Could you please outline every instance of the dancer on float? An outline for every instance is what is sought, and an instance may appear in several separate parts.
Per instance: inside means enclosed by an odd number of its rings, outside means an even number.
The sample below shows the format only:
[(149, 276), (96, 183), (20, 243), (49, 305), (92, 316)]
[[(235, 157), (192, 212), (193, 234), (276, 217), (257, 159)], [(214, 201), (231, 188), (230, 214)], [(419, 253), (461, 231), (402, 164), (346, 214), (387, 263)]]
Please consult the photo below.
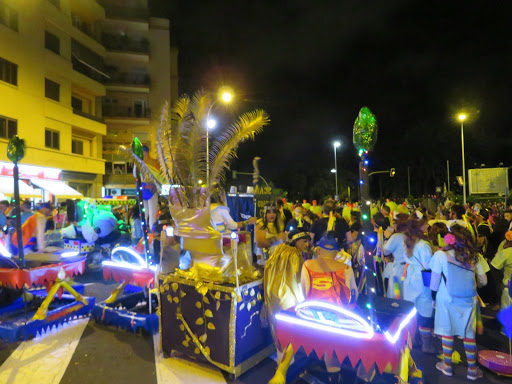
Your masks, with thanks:
[(279, 244), (266, 263), (264, 273), (265, 305), (265, 315), (270, 326), (272, 335), (278, 352), (278, 358), (279, 364), (274, 377), (270, 380), (269, 384), (284, 384), (286, 381), (286, 373), (293, 357), (293, 350), (291, 346), (280, 346), (276, 335), (275, 322), (275, 314), (280, 311), (288, 309), (303, 301), (304, 297), (300, 283), (302, 267), (304, 261), (303, 252), (306, 252), (310, 246), (311, 239), (310, 235), (301, 228), (289, 232), (289, 244)]
[(277, 246), (281, 244), (287, 240), (287, 236), (284, 232), (284, 223), (278, 216), (278, 211), (276, 205), (272, 203), (265, 205), (264, 210), (263, 217), (257, 221), (255, 228), (255, 237), (257, 248), (258, 246), (257, 253), (259, 257), (258, 263), (265, 266), (265, 263), (274, 252)]
[(435, 334), (442, 336), (442, 340), (444, 361), (436, 363), (436, 368), (442, 371), (447, 376), (453, 376), (453, 370), (451, 362), (453, 350), (454, 335), (464, 339), (464, 346), (468, 363), (467, 379), (474, 380), (483, 377), (483, 372), (476, 366), (477, 352), (475, 338), (477, 319), (477, 300), (476, 285), (483, 286), (487, 284), (487, 278), (479, 259), (477, 247), (472, 235), (467, 229), (457, 225), (451, 225), (449, 234), (445, 235), (444, 240), (447, 246), (433, 255), (430, 265), (432, 272), (431, 282), (430, 286), (436, 311), (434, 325)]
[(428, 354), (437, 354), (437, 351), (433, 344), (432, 332), (433, 324), (433, 309), (431, 293), (429, 287), (424, 286), (422, 275), (422, 271), (428, 270), (432, 255), (432, 250), (429, 244), (424, 237), (422, 224), (425, 222), (417, 219), (417, 215), (412, 215), (403, 225), (403, 247), (405, 250), (405, 261), (403, 291), (404, 300), (413, 302), (415, 307), (418, 312), (417, 317), (418, 326), (422, 342), (422, 352)]
[(231, 217), (229, 208), (227, 207), (227, 203), (225, 191), (217, 183), (213, 183), (212, 188), (212, 193), (210, 197), (211, 207), (212, 213), (211, 211), (212, 218), (219, 232), (224, 233), (228, 228), (231, 230), (235, 230), (257, 222), (257, 218), (252, 217), (245, 221), (237, 222)]

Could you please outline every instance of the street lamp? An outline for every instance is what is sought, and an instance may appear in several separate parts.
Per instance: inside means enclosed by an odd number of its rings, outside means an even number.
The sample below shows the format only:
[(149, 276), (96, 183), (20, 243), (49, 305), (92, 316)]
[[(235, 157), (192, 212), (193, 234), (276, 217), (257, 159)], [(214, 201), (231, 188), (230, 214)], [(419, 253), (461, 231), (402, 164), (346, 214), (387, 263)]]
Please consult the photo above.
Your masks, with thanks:
[(213, 101), (208, 110), (206, 118), (206, 127), (207, 125), (206, 134), (206, 184), (209, 188), (210, 183), (209, 174), (209, 164), (210, 160), (209, 153), (209, 130), (215, 128), (216, 124), (216, 120), (210, 118), (210, 114), (213, 107), (218, 101), (220, 101), (226, 104), (231, 102), (233, 98), (233, 93), (229, 88), (223, 87), (217, 94), (217, 99)]
[(466, 114), (459, 114), (459, 116), (458, 117), (461, 123), (461, 140), (462, 156), (462, 160), (463, 180), (463, 201), (464, 207), (466, 204), (466, 182), (465, 161), (464, 140), (464, 138), (463, 123), (466, 118)]
[(338, 197), (338, 186), (337, 167), (337, 148), (341, 146), (341, 144), (339, 141), (335, 141), (333, 144), (334, 150), (334, 154), (335, 166), (334, 170), (335, 178), (335, 190), (336, 188), (335, 199), (339, 198)]

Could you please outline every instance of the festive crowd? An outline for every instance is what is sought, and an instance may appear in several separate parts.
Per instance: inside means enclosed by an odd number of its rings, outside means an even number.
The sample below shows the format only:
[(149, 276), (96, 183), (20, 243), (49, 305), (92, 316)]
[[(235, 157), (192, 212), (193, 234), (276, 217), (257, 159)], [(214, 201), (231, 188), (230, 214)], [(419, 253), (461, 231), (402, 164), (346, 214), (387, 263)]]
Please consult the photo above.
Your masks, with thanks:
[[(374, 230), (369, 239), (375, 246), (377, 273), (377, 291), (388, 298), (403, 299), (413, 303), (417, 311), (418, 333), (422, 351), (427, 354), (438, 354), (435, 337), (442, 339), (443, 360), (435, 366), (447, 376), (453, 376), (452, 359), (454, 337), (462, 338), (468, 365), (467, 378), (474, 381), (484, 375), (477, 366), (476, 333), (483, 334), (480, 310), (484, 305), (496, 310), (510, 306), (508, 287), (512, 271), (512, 211), (503, 206), (478, 204), (463, 206), (447, 200), (434, 211), (420, 205), (416, 207), (388, 200), (382, 204), (375, 202), (371, 204), (371, 220)], [(275, 303), (270, 296), (266, 303), (276, 311), (289, 308), (305, 298), (329, 301), (345, 307), (352, 307), (359, 293), (367, 293), (362, 240), (363, 233), (361, 211), (357, 204), (341, 204), (329, 199), (320, 207), (305, 203), (292, 205), (278, 200), (265, 207), (263, 216), (256, 224), (255, 234), (259, 264), (265, 265), (266, 283), (287, 288), (295, 299), (288, 302), (282, 298)], [(283, 244), (296, 248), (300, 254), (302, 267), (293, 284), (287, 277), (287, 266), (283, 264)], [(272, 382), (282, 382), (289, 360), (285, 349), (282, 353), (280, 369)], [(279, 274), (271, 271), (278, 264)]]

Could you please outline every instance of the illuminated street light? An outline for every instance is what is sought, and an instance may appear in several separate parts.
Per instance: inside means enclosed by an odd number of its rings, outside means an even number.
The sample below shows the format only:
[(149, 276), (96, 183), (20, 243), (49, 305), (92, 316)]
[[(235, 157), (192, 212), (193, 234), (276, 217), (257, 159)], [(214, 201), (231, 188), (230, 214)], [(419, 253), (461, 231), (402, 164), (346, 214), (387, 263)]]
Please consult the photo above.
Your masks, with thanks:
[(208, 129), (212, 129), (216, 127), (216, 123), (217, 124), (215, 119), (208, 119), (207, 122), (207, 127)]
[[(339, 199), (338, 198), (338, 186), (337, 167), (337, 148), (341, 146), (341, 144), (339, 141), (335, 141), (333, 144), (334, 150), (334, 154), (335, 166), (334, 170), (335, 178), (335, 200)], [(332, 169), (331, 172), (333, 171)]]
[(464, 140), (464, 132), (463, 123), (466, 118), (466, 114), (461, 113), (458, 117), (461, 123), (461, 138), (462, 158), (463, 178), (463, 201), (464, 207), (466, 204), (466, 180), (465, 161)]
[(221, 97), (224, 102), (229, 103), (232, 99), (232, 94), (229, 92), (224, 92)]
[(332, 168), (334, 169), (331, 169), (331, 173), (336, 173), (336, 169)]

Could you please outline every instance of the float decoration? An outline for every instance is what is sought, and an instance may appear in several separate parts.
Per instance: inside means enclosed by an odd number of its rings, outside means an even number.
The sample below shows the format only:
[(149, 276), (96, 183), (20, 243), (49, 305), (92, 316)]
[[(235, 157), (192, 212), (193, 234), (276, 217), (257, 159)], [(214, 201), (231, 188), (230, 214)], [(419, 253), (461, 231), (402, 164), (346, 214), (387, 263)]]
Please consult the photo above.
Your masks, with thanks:
[[(178, 99), (172, 108), (166, 103), (162, 110), (156, 143), (162, 178), (173, 186), (169, 191), (170, 212), (176, 224), (175, 236), (181, 236), (183, 249), (190, 252), (193, 270), (204, 268), (208, 270), (207, 274), (218, 281), (228, 281), (233, 275), (233, 268), (228, 266), (221, 260), (224, 255), (222, 244), (222, 236), (212, 221), (209, 203), (213, 182), (223, 181), (225, 170), (229, 168), (229, 162), (236, 157), (236, 150), (241, 142), (255, 137), (269, 121), (267, 114), (261, 110), (246, 113), (241, 116), (231, 125), (222, 130), (209, 147), (209, 153), (206, 153), (206, 121), (208, 112), (215, 101), (208, 93), (198, 92), (191, 98), (184, 96)], [(157, 185), (163, 183), (149, 169), (144, 163), (134, 159), (143, 173)], [(207, 178), (207, 161), (209, 165), (209, 185), (205, 182)], [(196, 277), (205, 274), (199, 270), (194, 272)]]
[(15, 218), (15, 223), (17, 235), (17, 245), (20, 261), (21, 259), (23, 268), (25, 268), (25, 261), (23, 247), (23, 242), (22, 233), (20, 200), (19, 187), (19, 177), (18, 162), (24, 158), (25, 150), (25, 144), (24, 140), (15, 135), (9, 141), (7, 148), (7, 156), (14, 164), (13, 174), (14, 182), (14, 196), (15, 202), (14, 208), (16, 213)]

